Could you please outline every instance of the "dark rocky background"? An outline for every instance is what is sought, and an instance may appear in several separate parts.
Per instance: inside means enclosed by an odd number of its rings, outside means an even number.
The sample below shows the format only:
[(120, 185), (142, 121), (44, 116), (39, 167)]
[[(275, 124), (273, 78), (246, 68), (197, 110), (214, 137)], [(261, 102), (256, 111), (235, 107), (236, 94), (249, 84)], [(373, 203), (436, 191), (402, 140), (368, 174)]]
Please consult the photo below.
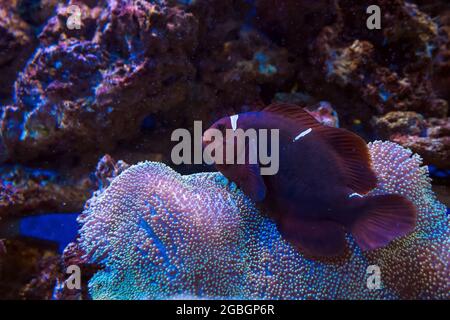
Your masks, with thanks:
[[(0, 0), (0, 225), (15, 218), (43, 213), (76, 213), (82, 211), (84, 203), (119, 167), (113, 159), (122, 159), (129, 164), (144, 160), (163, 161), (170, 164), (171, 132), (178, 127), (191, 128), (194, 120), (203, 120), (205, 127), (219, 117), (248, 110), (257, 110), (274, 101), (290, 102), (317, 112), (327, 111), (332, 119), (338, 114), (340, 126), (355, 131), (369, 141), (379, 139), (395, 141), (421, 155), (430, 168), (438, 198), (449, 206), (450, 128), (448, 105), (450, 98), (450, 6), (446, 1), (360, 0), (194, 0), (190, 1), (100, 0), (59, 1), (53, 0)], [(0, 299), (50, 299), (54, 294), (53, 289), (62, 275), (58, 251), (54, 243), (13, 237), (0, 241)], [(382, 30), (368, 30), (366, 8), (373, 4), (381, 6)], [(66, 24), (70, 5), (78, 5), (82, 12), (82, 27), (78, 30), (69, 30)], [(212, 170), (201, 166), (176, 168), (182, 172)]]

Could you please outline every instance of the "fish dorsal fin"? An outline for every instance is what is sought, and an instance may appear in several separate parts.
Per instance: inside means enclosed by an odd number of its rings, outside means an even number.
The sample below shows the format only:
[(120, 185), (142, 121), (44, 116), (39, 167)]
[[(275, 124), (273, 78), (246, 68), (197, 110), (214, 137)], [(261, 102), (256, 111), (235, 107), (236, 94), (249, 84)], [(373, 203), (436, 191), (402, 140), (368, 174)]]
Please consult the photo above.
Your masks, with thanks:
[(303, 126), (310, 128), (315, 128), (321, 126), (321, 124), (308, 112), (302, 108), (298, 106), (284, 103), (278, 103), (267, 106), (263, 111), (273, 113), (288, 119), (296, 121)]
[(313, 132), (322, 138), (329, 146), (335, 150), (339, 157), (341, 166), (344, 170), (347, 181), (347, 186), (357, 193), (365, 194), (376, 187), (377, 180), (375, 174), (371, 168), (371, 160), (368, 148), (366, 142), (357, 135), (345, 129), (331, 127), (323, 125), (316, 120), (313, 116), (299, 106), (281, 103), (271, 105), (264, 109), (265, 112), (271, 112), (299, 123), (302, 128), (311, 128)]
[(366, 142), (357, 135), (345, 129), (336, 128), (325, 126), (323, 126), (317, 130), (324, 138), (330, 146), (334, 148), (340, 157), (340, 163), (344, 170), (347, 184), (348, 187), (354, 191), (361, 194), (365, 194), (376, 187), (377, 179), (375, 174), (371, 167), (371, 160), (368, 148)]

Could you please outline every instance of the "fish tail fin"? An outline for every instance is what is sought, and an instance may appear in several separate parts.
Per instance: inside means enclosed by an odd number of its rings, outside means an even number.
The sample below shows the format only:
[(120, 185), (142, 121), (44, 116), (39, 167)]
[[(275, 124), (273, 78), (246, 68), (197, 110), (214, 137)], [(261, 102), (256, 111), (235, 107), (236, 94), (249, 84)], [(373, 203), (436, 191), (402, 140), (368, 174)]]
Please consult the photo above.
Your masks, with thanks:
[(79, 214), (64, 213), (62, 214), (45, 214), (23, 217), (11, 218), (0, 221), (0, 239), (5, 238), (12, 238), (19, 237), (32, 238), (38, 240), (48, 241), (58, 243), (59, 251), (62, 252), (68, 243), (75, 239), (78, 228), (78, 223), (76, 220)]
[(354, 221), (351, 227), (351, 232), (360, 248), (365, 251), (380, 248), (385, 246), (394, 239), (404, 236), (412, 232), (415, 227), (417, 214), (416, 209), (413, 203), (402, 196), (391, 194), (387, 195), (370, 196), (363, 199), (363, 214)]
[(7, 220), (1, 220), (0, 223), (0, 239), (5, 238), (11, 238), (20, 236), (20, 220), (18, 219), (9, 219)]

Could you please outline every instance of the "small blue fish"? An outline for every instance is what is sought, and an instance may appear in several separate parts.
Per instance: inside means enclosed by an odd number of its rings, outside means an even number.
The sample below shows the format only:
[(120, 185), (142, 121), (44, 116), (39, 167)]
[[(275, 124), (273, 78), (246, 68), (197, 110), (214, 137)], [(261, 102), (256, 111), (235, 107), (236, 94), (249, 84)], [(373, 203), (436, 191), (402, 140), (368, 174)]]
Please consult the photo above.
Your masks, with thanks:
[[(31, 216), (6, 220), (1, 220), (0, 231), (0, 237), (10, 238), (13, 237), (22, 237), (33, 238), (57, 243), (60, 254), (69, 243), (74, 240), (77, 234), (78, 224), (76, 220), (79, 214), (47, 214)], [(2, 244), (0, 240), (0, 254), (2, 250)]]

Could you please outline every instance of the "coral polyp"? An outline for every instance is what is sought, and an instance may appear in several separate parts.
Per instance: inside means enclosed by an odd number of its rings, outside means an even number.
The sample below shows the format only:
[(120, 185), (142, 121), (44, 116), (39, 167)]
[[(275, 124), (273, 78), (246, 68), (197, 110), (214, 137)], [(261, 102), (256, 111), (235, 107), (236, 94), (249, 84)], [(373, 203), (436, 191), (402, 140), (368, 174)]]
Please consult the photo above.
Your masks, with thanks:
[[(97, 273), (90, 283), (91, 294), (94, 299), (158, 299), (174, 297), (178, 295), (189, 295), (201, 297), (231, 297), (248, 296), (252, 294), (246, 286), (250, 281), (251, 274), (246, 261), (251, 260), (256, 253), (256, 247), (247, 234), (256, 227), (262, 227), (263, 220), (256, 215), (256, 209), (238, 190), (226, 185), (226, 181), (218, 174), (198, 175), (183, 177), (162, 164), (148, 162), (132, 166), (112, 181), (111, 185), (88, 202), (88, 207), (79, 219), (83, 226), (80, 231), (81, 240), (80, 245), (90, 261), (106, 265), (105, 269)], [(273, 228), (262, 232), (269, 236), (275, 233)], [(255, 225), (246, 231), (242, 226), (249, 223)], [(242, 217), (247, 217), (250, 221), (245, 221)]]
[(377, 250), (368, 256), (383, 269), (389, 270), (386, 274), (384, 281), (394, 287), (403, 298), (449, 298), (450, 286), (449, 280), (450, 274), (450, 238), (449, 219), (444, 205), (437, 200), (432, 190), (431, 181), (427, 167), (422, 165), (422, 160), (420, 156), (394, 143), (377, 141), (369, 145), (372, 154), (374, 167), (379, 180), (378, 186), (371, 194), (378, 194), (395, 193), (403, 195), (412, 201), (418, 209), (419, 214), (416, 228), (413, 233), (402, 239), (394, 241), (386, 250)]
[[(362, 253), (349, 235), (346, 254), (340, 258), (316, 259), (302, 255), (281, 236), (274, 222), (261, 213), (243, 193), (219, 173), (207, 173), (182, 176), (163, 164), (151, 162), (143, 162), (127, 169), (114, 179), (107, 188), (96, 193), (79, 219), (81, 226), (78, 246), (86, 253), (83, 261), (104, 266), (89, 282), (89, 291), (94, 299), (166, 299), (187, 296), (201, 298), (278, 299), (335, 299), (448, 298), (448, 218), (445, 214), (445, 207), (437, 201), (431, 191), (428, 175), (418, 156), (399, 146), (388, 142), (375, 142), (369, 146), (379, 183), (373, 194), (392, 193), (403, 194), (416, 204), (420, 215), (417, 228), (414, 233), (374, 252)], [(367, 268), (371, 265), (379, 265), (384, 285), (380, 290), (370, 290), (367, 286)]]

